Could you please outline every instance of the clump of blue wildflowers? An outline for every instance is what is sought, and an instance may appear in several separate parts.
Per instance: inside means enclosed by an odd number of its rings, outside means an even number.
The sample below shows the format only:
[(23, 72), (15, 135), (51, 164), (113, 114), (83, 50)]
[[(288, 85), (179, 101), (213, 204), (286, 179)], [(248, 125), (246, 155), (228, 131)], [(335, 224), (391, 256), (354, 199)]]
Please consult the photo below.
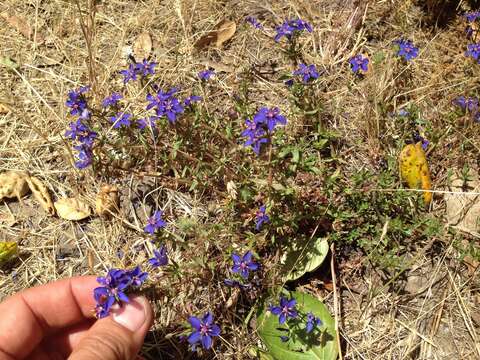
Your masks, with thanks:
[(472, 97), (459, 96), (451, 102), (456, 106), (459, 107), (464, 114), (470, 114), (472, 118), (475, 122), (480, 122), (480, 115), (479, 102), (478, 98)]
[(419, 52), (419, 51), (418, 47), (415, 47), (412, 41), (404, 39), (399, 39), (393, 42), (397, 45), (398, 45), (398, 50), (396, 54), (398, 56), (403, 58), (407, 62), (418, 56)]
[(465, 56), (473, 58), (478, 63), (480, 63), (480, 43), (475, 43), (471, 44), (468, 44), (467, 47), (467, 51), (465, 52)]
[(149, 75), (155, 75), (155, 67), (159, 64), (155, 62), (149, 62), (145, 59), (141, 62), (131, 63), (128, 68), (120, 71), (124, 78), (123, 80), (124, 84), (128, 83), (128, 82), (137, 80), (138, 77), (143, 78)]
[(303, 332), (303, 334), (311, 334), (323, 324), (320, 318), (316, 317), (311, 311), (305, 314), (298, 311), (296, 307), (298, 302), (294, 298), (288, 299), (282, 296), (281, 297), (278, 305), (270, 305), (268, 309), (274, 315), (278, 316), (279, 325), (287, 324), (287, 328), (280, 328), (289, 332), (289, 336), (284, 335), (280, 336), (282, 342), (286, 342), (293, 336), (297, 336)]
[(221, 332), (220, 327), (216, 324), (213, 323), (213, 318), (212, 313), (208, 312), (200, 319), (194, 316), (190, 316), (188, 320), (192, 328), (192, 332), (187, 339), (191, 347), (192, 351), (196, 351), (196, 348), (200, 343), (203, 348), (207, 350), (211, 348), (213, 343), (213, 338), (219, 336)]
[(117, 303), (120, 307), (124, 303), (129, 303), (127, 292), (138, 289), (146, 280), (148, 276), (147, 272), (142, 272), (141, 268), (138, 266), (131, 270), (115, 269), (110, 269), (105, 277), (98, 277), (97, 281), (101, 286), (94, 289), (93, 294), (96, 304), (95, 312), (97, 318), (103, 318), (108, 316), (113, 306)]
[(165, 92), (161, 90), (157, 90), (156, 94), (148, 94), (146, 98), (149, 103), (146, 108), (147, 111), (151, 109), (155, 110), (156, 116), (160, 118), (162, 117), (166, 117), (170, 123), (175, 123), (178, 116), (184, 112), (184, 106), (176, 96), (174, 96), (179, 89), (173, 88)]
[(286, 125), (287, 121), (285, 117), (280, 114), (280, 110), (276, 107), (272, 108), (261, 107), (251, 120), (246, 118), (245, 124), (247, 127), (241, 134), (242, 137), (248, 137), (244, 145), (246, 147), (250, 146), (257, 155), (260, 153), (261, 148), (261, 144), (269, 143), (271, 136), (278, 125)]
[(215, 76), (215, 71), (213, 70), (208, 69), (206, 70), (200, 71), (198, 74), (199, 79), (203, 81), (207, 81), (211, 79), (211, 78)]
[(311, 81), (315, 80), (319, 78), (319, 74), (314, 64), (308, 65), (304, 65), (306, 64), (301, 63), (298, 69), (293, 72), (293, 75), (301, 77), (303, 83), (307, 83)]
[(352, 72), (353, 72), (357, 74), (361, 72), (367, 72), (368, 70), (369, 59), (359, 54), (349, 59), (349, 63), (351, 67)]
[(73, 149), (77, 151), (75, 154), (75, 166), (80, 169), (83, 169), (87, 167), (92, 163), (94, 142), (98, 134), (89, 127), (89, 122), (92, 112), (89, 110), (85, 94), (89, 89), (88, 87), (82, 87), (78, 89), (69, 91), (66, 103), (65, 104), (69, 109), (69, 114), (73, 116), (78, 116), (77, 120), (69, 124), (69, 128), (64, 135), (74, 142)]
[(312, 26), (307, 22), (301, 19), (292, 19), (284, 21), (281, 25), (276, 27), (276, 34), (274, 40), (278, 43), (281, 39), (283, 37), (287, 38), (289, 41), (293, 41), (302, 31), (306, 31), (310, 33), (313, 31)]

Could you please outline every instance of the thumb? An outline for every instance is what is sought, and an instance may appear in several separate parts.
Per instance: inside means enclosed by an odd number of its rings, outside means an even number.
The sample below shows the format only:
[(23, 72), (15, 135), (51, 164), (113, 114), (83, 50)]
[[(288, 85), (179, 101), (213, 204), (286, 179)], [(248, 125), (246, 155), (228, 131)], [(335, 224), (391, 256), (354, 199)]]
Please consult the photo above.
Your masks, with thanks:
[(129, 303), (124, 305), (108, 317), (99, 320), (91, 327), (78, 344), (69, 357), (70, 360), (131, 360), (135, 359), (144, 341), (145, 336), (152, 323), (152, 309), (145, 297), (132, 297)]

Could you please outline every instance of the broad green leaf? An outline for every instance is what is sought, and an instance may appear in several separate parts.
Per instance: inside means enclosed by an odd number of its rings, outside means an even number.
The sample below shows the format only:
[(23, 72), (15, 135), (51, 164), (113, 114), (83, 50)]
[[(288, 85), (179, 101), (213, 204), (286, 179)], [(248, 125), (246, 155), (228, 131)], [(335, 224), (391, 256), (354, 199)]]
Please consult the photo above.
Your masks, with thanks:
[(327, 308), (322, 302), (310, 295), (302, 292), (295, 291), (290, 294), (297, 300), (297, 310), (300, 316), (310, 312), (322, 320), (322, 325), (308, 335), (303, 328), (293, 334), (287, 342), (283, 342), (279, 337), (288, 334), (286, 324), (280, 325), (277, 317), (268, 311), (267, 306), (264, 307), (257, 319), (258, 332), (260, 337), (268, 349), (271, 356), (278, 360), (335, 360), (338, 355), (335, 327), (335, 323)]
[(300, 240), (296, 239), (291, 242), (282, 259), (282, 263), (284, 266), (284, 274), (285, 272), (284, 280), (289, 281), (298, 279), (306, 273), (316, 270), (323, 262), (329, 250), (328, 242), (326, 238), (317, 238), (315, 239), (304, 239)]

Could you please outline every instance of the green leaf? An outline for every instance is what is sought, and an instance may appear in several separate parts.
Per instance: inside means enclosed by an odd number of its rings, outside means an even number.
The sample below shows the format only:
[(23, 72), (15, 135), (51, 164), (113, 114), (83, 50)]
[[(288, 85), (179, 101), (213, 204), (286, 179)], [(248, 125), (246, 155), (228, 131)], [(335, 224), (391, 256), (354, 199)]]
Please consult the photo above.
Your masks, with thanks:
[(280, 336), (284, 336), (288, 334), (286, 325), (280, 325), (277, 316), (270, 313), (265, 305), (257, 319), (258, 328), (257, 329), (260, 337), (268, 349), (271, 356), (277, 360), (335, 360), (338, 355), (335, 326), (334, 320), (326, 307), (322, 302), (310, 295), (302, 292), (295, 291), (290, 294), (297, 300), (297, 310), (300, 316), (305, 316), (306, 313), (311, 312), (322, 321), (322, 325), (309, 334), (305, 332), (304, 327), (299, 329), (291, 326), (292, 333), (288, 342), (281, 342)]
[(19, 65), (14, 60), (9, 57), (0, 57), (0, 64), (5, 66), (11, 70), (17, 70), (19, 69)]
[(329, 246), (326, 238), (319, 238), (315, 239), (302, 239), (300, 240), (296, 239), (292, 241), (287, 249), (285, 254), (282, 259), (285, 275), (284, 280), (289, 281), (298, 279), (306, 273), (316, 270), (323, 262), (329, 250)]

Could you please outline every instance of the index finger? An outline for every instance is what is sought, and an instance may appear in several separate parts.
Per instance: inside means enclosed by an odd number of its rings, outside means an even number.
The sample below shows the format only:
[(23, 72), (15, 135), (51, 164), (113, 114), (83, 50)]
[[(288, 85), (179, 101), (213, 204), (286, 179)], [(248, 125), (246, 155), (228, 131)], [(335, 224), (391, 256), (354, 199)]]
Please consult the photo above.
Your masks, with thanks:
[(44, 337), (61, 329), (81, 322), (88, 318), (92, 318), (95, 304), (93, 297), (93, 290), (97, 285), (94, 276), (69, 278), (23, 291), (0, 303), (0, 355), (4, 354), (14, 358), (22, 358), (28, 355), (41, 341)]

